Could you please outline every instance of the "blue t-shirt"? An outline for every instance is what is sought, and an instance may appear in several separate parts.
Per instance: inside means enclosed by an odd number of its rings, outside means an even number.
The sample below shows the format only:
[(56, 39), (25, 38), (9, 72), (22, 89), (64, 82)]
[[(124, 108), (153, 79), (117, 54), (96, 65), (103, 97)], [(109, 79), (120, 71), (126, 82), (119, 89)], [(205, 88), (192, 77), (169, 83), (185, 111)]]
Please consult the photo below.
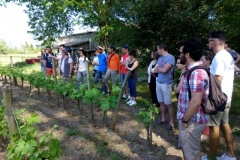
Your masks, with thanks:
[(107, 71), (107, 61), (108, 55), (106, 54), (98, 54), (99, 63), (98, 70), (99, 71), (103, 71), (103, 72)]
[(171, 64), (173, 66), (168, 70), (169, 71), (165, 73), (159, 72), (161, 73), (158, 73), (157, 81), (160, 83), (168, 84), (172, 84), (173, 83), (173, 79), (175, 60), (174, 56), (171, 55), (171, 54), (167, 54), (169, 55), (159, 57), (158, 61), (157, 64), (158, 62), (158, 67), (163, 68), (165, 68), (163, 67), (167, 64)]
[[(48, 54), (45, 54), (44, 56), (44, 60), (46, 60), (46, 68), (53, 68), (52, 63), (52, 58), (48, 57)], [(57, 56), (53, 53), (51, 53), (52, 56)]]

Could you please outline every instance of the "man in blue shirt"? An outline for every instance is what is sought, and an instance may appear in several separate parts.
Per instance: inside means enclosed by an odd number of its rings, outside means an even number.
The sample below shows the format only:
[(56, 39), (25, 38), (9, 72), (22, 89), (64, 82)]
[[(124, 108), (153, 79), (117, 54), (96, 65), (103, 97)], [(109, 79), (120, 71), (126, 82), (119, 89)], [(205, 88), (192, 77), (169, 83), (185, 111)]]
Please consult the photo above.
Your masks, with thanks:
[(174, 110), (172, 104), (172, 90), (173, 78), (175, 62), (175, 57), (168, 53), (168, 51), (169, 47), (164, 43), (160, 43), (157, 47), (160, 56), (156, 65), (152, 70), (152, 73), (158, 73), (158, 75), (156, 83), (156, 90), (158, 102), (160, 103), (160, 107), (162, 116), (162, 121), (161, 119), (160, 124), (162, 124), (166, 123), (166, 114), (165, 112), (167, 106), (169, 114), (170, 120), (170, 125), (165, 127), (168, 130), (172, 130), (172, 129), (174, 126)]
[[(99, 79), (105, 76), (107, 69), (107, 65), (108, 55), (105, 53), (103, 53), (103, 48), (100, 46), (97, 47), (98, 51), (98, 59), (99, 61), (98, 70), (95, 76), (94, 80), (95, 84), (98, 84), (98, 79)], [(107, 91), (106, 85), (103, 82), (102, 85), (102, 89), (101, 87), (102, 93), (103, 94), (105, 94)]]

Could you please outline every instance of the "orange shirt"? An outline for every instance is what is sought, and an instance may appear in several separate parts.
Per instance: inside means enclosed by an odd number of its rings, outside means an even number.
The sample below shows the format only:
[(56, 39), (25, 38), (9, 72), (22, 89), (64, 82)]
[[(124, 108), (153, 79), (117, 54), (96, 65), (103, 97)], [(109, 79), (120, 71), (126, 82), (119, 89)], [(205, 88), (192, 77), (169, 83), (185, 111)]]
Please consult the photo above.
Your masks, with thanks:
[(108, 68), (110, 68), (112, 70), (119, 71), (120, 69), (120, 59), (118, 54), (114, 52), (112, 52), (112, 53), (108, 55)]

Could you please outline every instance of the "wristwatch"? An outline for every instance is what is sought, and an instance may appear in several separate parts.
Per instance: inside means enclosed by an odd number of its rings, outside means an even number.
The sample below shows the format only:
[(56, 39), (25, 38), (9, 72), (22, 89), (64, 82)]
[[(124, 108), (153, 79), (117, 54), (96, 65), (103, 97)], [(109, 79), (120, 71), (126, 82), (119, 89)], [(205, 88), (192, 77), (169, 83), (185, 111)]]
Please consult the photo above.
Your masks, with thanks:
[(182, 124), (183, 123), (187, 123), (189, 122), (185, 120), (183, 116), (181, 119)]

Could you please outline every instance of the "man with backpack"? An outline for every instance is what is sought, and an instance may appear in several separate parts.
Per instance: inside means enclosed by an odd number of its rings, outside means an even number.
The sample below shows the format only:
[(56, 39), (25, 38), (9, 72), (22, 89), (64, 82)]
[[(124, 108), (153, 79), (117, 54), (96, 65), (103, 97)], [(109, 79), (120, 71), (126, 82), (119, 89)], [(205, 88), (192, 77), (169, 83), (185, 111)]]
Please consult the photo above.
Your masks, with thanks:
[(80, 56), (78, 60), (76, 65), (77, 75), (77, 80), (76, 85), (77, 83), (77, 88), (79, 88), (81, 80), (84, 83), (86, 83), (86, 63), (90, 62), (89, 61), (88, 59), (84, 54), (84, 50), (85, 49), (81, 48), (77, 51), (79, 52), (79, 56)]
[(227, 152), (222, 155), (221, 157), (217, 157), (217, 159), (222, 160), (236, 160), (236, 157), (234, 157), (233, 146), (233, 137), (231, 129), (229, 125), (229, 112), (231, 104), (232, 94), (233, 90), (234, 70), (234, 60), (230, 54), (225, 50), (226, 36), (222, 31), (215, 31), (210, 34), (208, 40), (208, 48), (215, 53), (215, 56), (210, 67), (210, 73), (216, 77), (221, 83), (221, 88), (223, 92), (227, 95), (227, 102), (223, 111), (219, 111), (214, 115), (209, 115), (209, 119), (208, 126), (210, 127), (209, 146), (209, 156), (206, 155), (201, 158), (203, 160), (216, 159), (216, 153), (219, 146), (220, 136), (220, 127), (223, 132), (227, 148)]
[(190, 74), (189, 81), (187, 79), (188, 71), (197, 66), (202, 66), (202, 62), (199, 60), (202, 56), (202, 44), (200, 40), (196, 38), (189, 38), (181, 43), (180, 52), (180, 63), (187, 65), (187, 70), (184, 75), (184, 79), (182, 87), (179, 93), (177, 118), (179, 121), (179, 137), (181, 146), (183, 151), (184, 159), (187, 160), (200, 160), (199, 151), (200, 153), (200, 143), (201, 135), (208, 122), (207, 115), (203, 111), (201, 104), (206, 104), (208, 99), (209, 87), (209, 78), (208, 74), (205, 70), (201, 69), (197, 69), (193, 70)]
[(120, 69), (120, 60), (119, 56), (115, 51), (114, 53), (114, 48), (113, 46), (109, 46), (108, 49), (108, 54), (109, 52), (108, 59), (108, 68), (103, 80), (103, 81), (105, 84), (107, 88), (107, 93), (108, 91), (107, 95), (110, 95), (111, 93), (108, 83), (108, 80), (111, 76), (112, 80), (112, 85), (116, 85), (116, 78)]

